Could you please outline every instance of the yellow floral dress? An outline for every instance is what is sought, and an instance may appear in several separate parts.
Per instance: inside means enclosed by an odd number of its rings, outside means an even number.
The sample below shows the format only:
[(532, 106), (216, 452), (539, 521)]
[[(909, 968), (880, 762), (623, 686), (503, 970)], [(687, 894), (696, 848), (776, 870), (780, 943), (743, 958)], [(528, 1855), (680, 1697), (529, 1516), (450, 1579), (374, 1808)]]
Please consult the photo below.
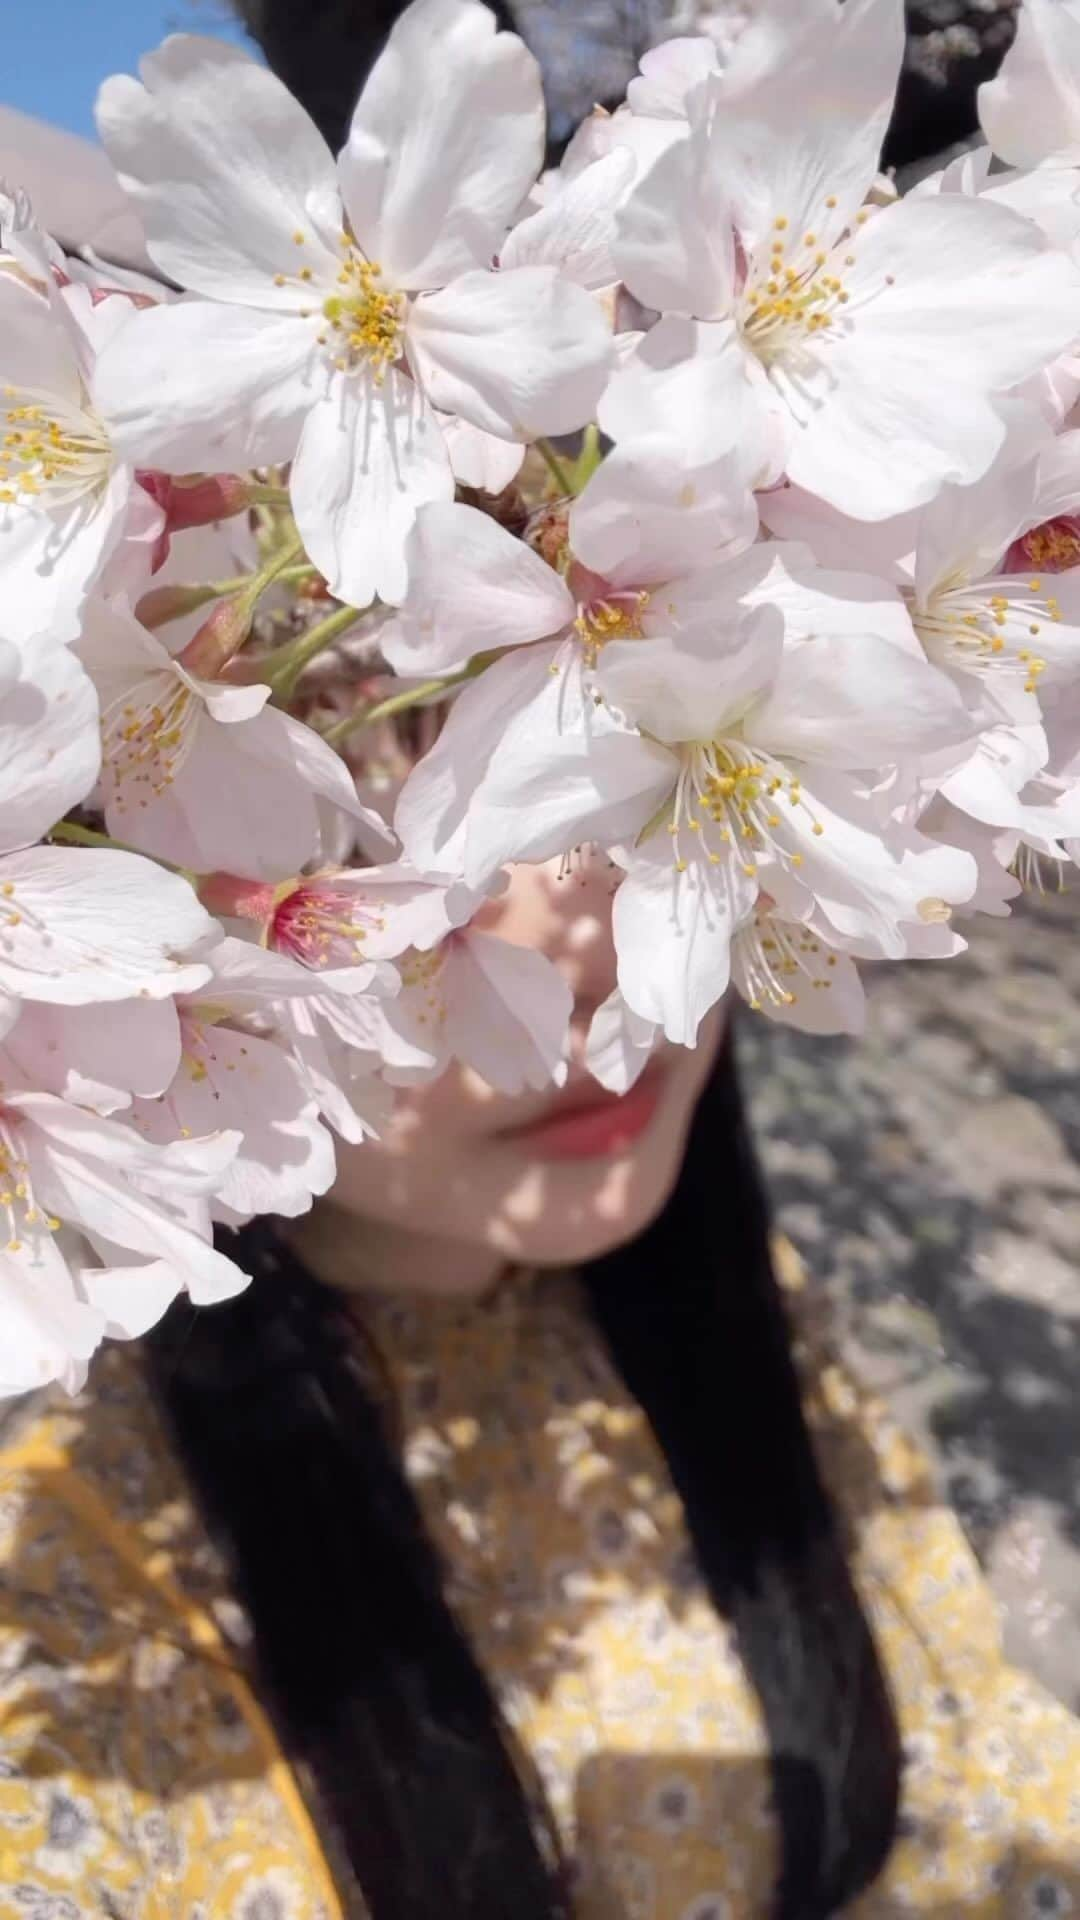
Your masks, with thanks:
[[(405, 1467), (448, 1568), (448, 1595), (545, 1790), (574, 1867), (579, 1920), (763, 1920), (777, 1865), (762, 1725), (729, 1635), (704, 1596), (663, 1458), (586, 1317), (576, 1281), (549, 1277), (507, 1285), (483, 1304), (383, 1300), (365, 1313), (391, 1384)], [(247, 1681), (246, 1625), (194, 1514), (132, 1354), (118, 1347), (99, 1357), (91, 1391), (74, 1403), (54, 1398), (0, 1447), (0, 1920), (349, 1920), (357, 1911), (339, 1896), (304, 1796)], [(885, 1876), (850, 1911), (855, 1920), (1080, 1920), (1080, 1724), (1035, 1684), (1003, 1663), (993, 1605), (952, 1515), (936, 1503), (924, 1462), (879, 1406), (863, 1397), (822, 1346), (812, 1295), (793, 1262), (785, 1262), (811, 1418), (896, 1696), (906, 1745), (902, 1831)]]

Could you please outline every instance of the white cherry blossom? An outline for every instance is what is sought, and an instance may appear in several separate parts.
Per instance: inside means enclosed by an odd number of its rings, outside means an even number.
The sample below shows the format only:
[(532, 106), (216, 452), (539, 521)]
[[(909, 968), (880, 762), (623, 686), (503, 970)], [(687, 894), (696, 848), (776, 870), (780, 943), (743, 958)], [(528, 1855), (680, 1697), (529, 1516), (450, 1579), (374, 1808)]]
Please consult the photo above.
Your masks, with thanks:
[[(106, 1333), (131, 1338), (153, 1323), (175, 1295), (185, 1289), (196, 1303), (224, 1299), (243, 1288), (247, 1277), (209, 1242), (209, 1215), (197, 1219), (240, 1144), (239, 1135), (224, 1132), (158, 1147), (144, 1141), (130, 1126), (12, 1081), (0, 1047), (0, 1306), (4, 1335), (0, 1365), (0, 1393), (17, 1393), (58, 1380), (71, 1392), (82, 1386), (90, 1357)], [(195, 1224), (184, 1218), (185, 1206), (194, 1210)]]
[(419, 503), (453, 496), (450, 459), (433, 407), (510, 443), (579, 427), (591, 416), (611, 357), (609, 328), (593, 302), (549, 265), (491, 271), (501, 239), (541, 163), (544, 121), (539, 73), (531, 54), (475, 0), (416, 0), (397, 21), (361, 95), (337, 168), (317, 129), (279, 81), (235, 49), (193, 36), (173, 36), (142, 64), (143, 84), (120, 76), (106, 83), (97, 107), (102, 139), (146, 223), (149, 250), (161, 268), (200, 297), (136, 317), (102, 371), (120, 443), (141, 461), (183, 468), (293, 460), (291, 498), (309, 553), (340, 597), (355, 605), (402, 596), (404, 540)]
[(78, 651), (97, 687), (101, 708), (103, 809), (109, 832), (155, 856), (192, 871), (234, 870), (258, 878), (283, 878), (317, 853), (320, 832), (319, 801), (348, 813), (378, 848), (388, 839), (377, 817), (360, 803), (344, 763), (308, 726), (268, 703), (270, 686), (206, 679), (192, 672), (118, 600), (88, 608)]
[[(564, 528), (556, 520), (546, 535), (560, 553), (558, 570), (476, 510), (461, 506), (425, 508), (409, 543), (410, 592), (385, 650), (400, 672), (455, 671), (473, 654), (505, 647), (506, 654), (459, 694), (440, 739), (409, 778), (397, 804), (396, 825), (408, 855), (421, 870), (461, 871), (470, 886), (483, 886), (505, 859), (541, 860), (573, 846), (586, 803), (593, 837), (605, 844), (622, 839), (657, 802), (663, 789), (664, 763), (652, 769), (644, 746), (594, 696), (594, 671), (601, 649), (621, 634), (646, 640), (671, 630), (686, 594), (695, 596), (695, 618), (722, 617), (734, 586), (716, 563), (739, 553), (755, 537), (757, 514), (730, 458), (689, 471), (673, 444), (654, 439), (609, 456), (570, 510)], [(690, 569), (700, 569), (713, 590), (692, 586)]]
[(791, 57), (765, 68), (756, 83), (729, 103), (720, 78), (691, 97), (689, 137), (669, 147), (635, 185), (620, 213), (616, 259), (629, 290), (664, 316), (608, 386), (600, 422), (618, 441), (662, 423), (695, 448), (739, 443), (756, 484), (789, 479), (856, 518), (878, 520), (930, 500), (944, 481), (969, 482), (985, 471), (1005, 438), (993, 396), (1032, 377), (1072, 343), (1080, 298), (1080, 274), (1031, 221), (988, 198), (911, 198), (880, 209), (866, 207), (891, 106), (902, 43), (902, 10), (895, 0), (851, 0), (831, 8), (830, 32), (808, 41), (791, 29)]
[(979, 117), (990, 146), (1003, 160), (1020, 167), (1080, 165), (1080, 5), (1077, 0), (1025, 0), (1018, 12), (1016, 35), (995, 78), (979, 88)]
[(785, 917), (815, 923), (817, 932), (867, 941), (881, 954), (905, 951), (904, 921), (919, 922), (928, 900), (961, 901), (975, 882), (969, 857), (934, 846), (910, 826), (879, 819), (857, 772), (881, 762), (883, 752), (914, 763), (964, 734), (963, 713), (941, 676), (891, 641), (841, 632), (785, 646), (782, 617), (766, 604), (740, 608), (723, 638), (691, 629), (646, 647), (615, 640), (598, 662), (597, 679), (610, 703), (650, 728), (650, 754), (666, 752), (669, 766), (666, 799), (619, 858), (626, 869), (613, 908), (619, 987), (627, 1005), (679, 1043), (693, 1045), (701, 1019), (728, 987), (731, 939), (766, 891)]
[(120, 538), (130, 508), (141, 504), (133, 467), (118, 456), (96, 392), (96, 359), (132, 311), (124, 296), (98, 297), (86, 286), (33, 283), (20, 272), (0, 272), (0, 575), (4, 582), (3, 633), (18, 641), (46, 631), (58, 642), (75, 638), (82, 604)]

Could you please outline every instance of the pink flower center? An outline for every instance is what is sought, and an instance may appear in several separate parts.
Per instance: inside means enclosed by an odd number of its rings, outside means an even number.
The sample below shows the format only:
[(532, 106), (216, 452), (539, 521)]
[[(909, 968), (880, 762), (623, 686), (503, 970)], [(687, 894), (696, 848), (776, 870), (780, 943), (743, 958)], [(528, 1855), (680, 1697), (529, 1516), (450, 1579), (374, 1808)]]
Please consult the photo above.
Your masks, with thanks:
[(270, 919), (268, 944), (310, 968), (349, 966), (366, 959), (363, 945), (369, 933), (383, 931), (386, 923), (376, 910), (362, 907), (353, 892), (329, 879), (314, 878), (302, 882), (279, 900)]
[(1080, 565), (1080, 515), (1063, 515), (1051, 519), (1032, 529), (1012, 544), (1007, 553), (1003, 570), (1007, 573), (1038, 571), (1055, 573), (1065, 571)]

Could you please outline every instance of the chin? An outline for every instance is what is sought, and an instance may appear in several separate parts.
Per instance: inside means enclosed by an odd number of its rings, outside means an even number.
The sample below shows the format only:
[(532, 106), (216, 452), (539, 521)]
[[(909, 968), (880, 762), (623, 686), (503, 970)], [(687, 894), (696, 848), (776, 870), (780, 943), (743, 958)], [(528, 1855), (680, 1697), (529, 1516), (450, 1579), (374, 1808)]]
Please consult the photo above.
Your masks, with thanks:
[(485, 1239), (491, 1249), (509, 1260), (550, 1268), (582, 1265), (636, 1239), (663, 1210), (678, 1180), (691, 1113), (686, 1113), (680, 1124), (666, 1128), (662, 1137), (639, 1150), (607, 1160), (564, 1163), (530, 1170), (516, 1203), (513, 1195), (488, 1223)]

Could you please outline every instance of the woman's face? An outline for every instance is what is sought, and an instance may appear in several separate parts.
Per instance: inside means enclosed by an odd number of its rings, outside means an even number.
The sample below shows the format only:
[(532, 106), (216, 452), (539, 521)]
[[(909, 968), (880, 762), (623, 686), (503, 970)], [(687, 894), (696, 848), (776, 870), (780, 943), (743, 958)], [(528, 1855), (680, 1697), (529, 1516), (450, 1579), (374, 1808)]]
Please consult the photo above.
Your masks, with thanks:
[[(557, 864), (516, 868), (505, 896), (484, 910), (483, 927), (550, 956), (575, 994), (570, 1072), (566, 1087), (512, 1097), (496, 1093), (470, 1069), (454, 1066), (436, 1083), (400, 1092), (394, 1118), (380, 1141), (339, 1148), (339, 1176), (321, 1223), (324, 1235), (330, 1219), (338, 1247), (334, 1276), (347, 1285), (340, 1249), (356, 1245), (356, 1283), (402, 1276), (401, 1283), (452, 1292), (482, 1286), (506, 1260), (546, 1266), (583, 1261), (635, 1236), (662, 1207), (678, 1175), (692, 1112), (711, 1065), (719, 1029), (719, 1015), (710, 1017), (695, 1051), (662, 1045), (635, 1088), (621, 1099), (603, 1092), (584, 1070), (583, 1048), (592, 1014), (615, 985), (615, 959), (610, 930), (611, 869), (598, 857), (561, 878)], [(361, 1217), (366, 1230), (353, 1241), (344, 1215)], [(408, 1258), (409, 1243), (424, 1252), (420, 1261)], [(373, 1256), (378, 1273), (365, 1272)]]

